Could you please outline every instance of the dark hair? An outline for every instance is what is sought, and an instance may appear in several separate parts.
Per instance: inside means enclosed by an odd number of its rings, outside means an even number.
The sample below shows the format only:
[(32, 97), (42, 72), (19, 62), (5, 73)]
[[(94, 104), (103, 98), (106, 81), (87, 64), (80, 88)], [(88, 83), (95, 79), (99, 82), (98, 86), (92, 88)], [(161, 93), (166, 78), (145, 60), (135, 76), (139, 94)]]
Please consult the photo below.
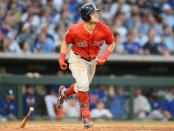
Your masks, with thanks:
[(133, 31), (131, 30), (129, 30), (126, 35), (126, 36), (134, 34), (133, 33)]
[(19, 43), (21, 49), (23, 49), (25, 43), (29, 41), (26, 40), (24, 40)]

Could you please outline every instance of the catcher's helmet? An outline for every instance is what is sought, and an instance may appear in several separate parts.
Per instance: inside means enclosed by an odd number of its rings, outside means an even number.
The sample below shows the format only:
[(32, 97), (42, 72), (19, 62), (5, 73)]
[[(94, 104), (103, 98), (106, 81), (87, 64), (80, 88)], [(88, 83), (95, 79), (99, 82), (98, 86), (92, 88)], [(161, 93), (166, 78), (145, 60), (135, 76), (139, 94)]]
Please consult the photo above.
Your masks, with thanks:
[(100, 11), (100, 9), (98, 9), (94, 6), (96, 5), (90, 4), (86, 4), (82, 6), (80, 12), (82, 20), (84, 20), (86, 22), (90, 20), (91, 19), (90, 14), (91, 14), (97, 11)]

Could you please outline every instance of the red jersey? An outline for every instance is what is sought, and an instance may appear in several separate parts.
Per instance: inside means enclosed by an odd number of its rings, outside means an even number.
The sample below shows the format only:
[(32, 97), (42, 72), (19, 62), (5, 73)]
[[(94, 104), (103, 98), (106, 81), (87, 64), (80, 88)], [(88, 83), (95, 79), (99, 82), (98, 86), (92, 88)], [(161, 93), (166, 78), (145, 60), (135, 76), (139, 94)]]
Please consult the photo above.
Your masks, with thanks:
[(74, 53), (79, 55), (83, 57), (88, 60), (90, 60), (95, 59), (99, 52), (100, 48), (103, 44), (104, 43), (108, 44), (108, 45), (113, 43), (115, 40), (112, 32), (107, 25), (104, 24), (100, 22), (96, 23), (95, 29), (94, 29), (92, 33), (90, 33), (84, 29), (84, 23), (82, 22), (79, 23), (71, 25), (65, 35), (65, 42), (68, 44), (72, 44), (72, 49)]

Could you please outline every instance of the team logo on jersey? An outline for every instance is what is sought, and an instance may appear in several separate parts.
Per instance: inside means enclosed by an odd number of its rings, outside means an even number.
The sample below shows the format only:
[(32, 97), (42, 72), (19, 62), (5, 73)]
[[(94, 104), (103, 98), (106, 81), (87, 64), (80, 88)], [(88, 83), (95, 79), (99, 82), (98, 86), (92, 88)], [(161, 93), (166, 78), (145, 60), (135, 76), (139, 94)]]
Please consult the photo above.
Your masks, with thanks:
[(94, 41), (93, 44), (95, 46), (102, 46), (104, 42), (104, 40), (100, 40), (102, 41)]
[(89, 44), (85, 41), (81, 42), (78, 42), (76, 43), (77, 47), (82, 48), (89, 46), (87, 45)]

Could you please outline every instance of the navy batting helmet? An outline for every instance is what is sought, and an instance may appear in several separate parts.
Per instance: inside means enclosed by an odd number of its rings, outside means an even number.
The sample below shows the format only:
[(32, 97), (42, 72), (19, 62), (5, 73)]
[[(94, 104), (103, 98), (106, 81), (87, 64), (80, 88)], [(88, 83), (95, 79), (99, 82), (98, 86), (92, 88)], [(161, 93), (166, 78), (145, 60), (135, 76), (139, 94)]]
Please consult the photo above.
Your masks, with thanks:
[(91, 14), (97, 11), (100, 11), (100, 9), (98, 9), (94, 6), (96, 5), (90, 4), (86, 4), (82, 6), (80, 12), (82, 20), (84, 20), (86, 22), (90, 20), (91, 19), (90, 14)]

